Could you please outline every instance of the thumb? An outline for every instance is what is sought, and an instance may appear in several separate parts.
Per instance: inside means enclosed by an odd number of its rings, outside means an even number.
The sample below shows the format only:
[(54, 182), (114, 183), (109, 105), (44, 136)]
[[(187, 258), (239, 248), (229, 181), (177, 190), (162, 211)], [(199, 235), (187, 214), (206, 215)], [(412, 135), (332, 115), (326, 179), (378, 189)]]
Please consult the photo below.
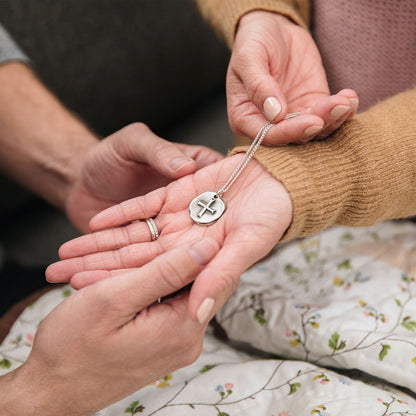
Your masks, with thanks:
[(125, 160), (146, 163), (159, 173), (171, 178), (176, 179), (194, 172), (197, 167), (196, 161), (185, 153), (184, 149), (178, 144), (163, 139), (154, 134), (144, 123), (134, 123), (120, 130), (112, 136), (112, 145), (115, 151)]
[[(210, 237), (176, 248), (157, 257), (149, 263), (131, 272), (113, 277), (86, 288), (93, 288), (99, 284), (100, 292), (104, 297), (102, 312), (113, 317), (113, 319), (121, 320), (120, 326), (130, 320), (143, 309), (157, 301), (157, 299), (174, 293), (192, 282), (200, 272), (203, 266), (207, 264), (215, 255), (219, 249), (218, 243)], [(107, 308), (110, 303), (115, 308)], [(116, 317), (114, 309), (118, 312)]]
[(265, 116), (269, 121), (274, 122), (281, 121), (287, 112), (287, 105), (285, 96), (279, 84), (270, 73), (267, 55), (261, 54), (254, 58), (250, 57), (244, 58), (242, 64), (239, 64), (242, 69), (238, 75), (239, 75), (243, 83), (249, 98), (254, 104)]

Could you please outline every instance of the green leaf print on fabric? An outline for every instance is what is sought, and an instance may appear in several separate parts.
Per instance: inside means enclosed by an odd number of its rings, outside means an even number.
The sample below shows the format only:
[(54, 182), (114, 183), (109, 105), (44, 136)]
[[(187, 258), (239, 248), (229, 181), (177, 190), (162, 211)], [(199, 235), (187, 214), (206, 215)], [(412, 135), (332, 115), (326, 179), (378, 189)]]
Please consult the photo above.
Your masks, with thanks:
[(125, 413), (130, 413), (131, 415), (135, 415), (138, 413), (142, 413), (145, 408), (144, 406), (140, 405), (138, 400), (136, 401), (134, 401), (130, 406), (125, 409)]
[(379, 360), (382, 361), (388, 353), (388, 352), (391, 348), (392, 347), (388, 344), (381, 344), (382, 348), (379, 354)]
[(401, 327), (402, 326), (406, 329), (410, 331), (415, 331), (416, 327), (416, 321), (410, 319), (413, 319), (409, 316), (405, 316), (407, 317), (404, 317), (401, 323)]
[(345, 348), (346, 344), (346, 341), (344, 340), (339, 341), (340, 335), (336, 332), (332, 334), (331, 337), (328, 342), (328, 345), (334, 352), (342, 349)]

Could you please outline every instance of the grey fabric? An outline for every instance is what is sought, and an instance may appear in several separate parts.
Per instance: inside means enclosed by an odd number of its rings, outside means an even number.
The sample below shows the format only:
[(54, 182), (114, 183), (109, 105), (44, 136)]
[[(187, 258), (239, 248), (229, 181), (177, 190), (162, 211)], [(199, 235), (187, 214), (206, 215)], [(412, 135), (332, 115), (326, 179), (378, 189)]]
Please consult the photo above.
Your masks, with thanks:
[(190, 0), (0, 0), (0, 20), (15, 40), (28, 55), (34, 68), (40, 77), (72, 111), (78, 114), (101, 135), (105, 136), (134, 121), (143, 121), (160, 134), (167, 131), (178, 119), (187, 116), (214, 93), (223, 92), (228, 53), (226, 49), (217, 39), (212, 30), (203, 20)]
[(0, 64), (11, 61), (19, 61), (28, 62), (29, 60), (25, 53), (22, 51), (2, 25), (0, 23)]

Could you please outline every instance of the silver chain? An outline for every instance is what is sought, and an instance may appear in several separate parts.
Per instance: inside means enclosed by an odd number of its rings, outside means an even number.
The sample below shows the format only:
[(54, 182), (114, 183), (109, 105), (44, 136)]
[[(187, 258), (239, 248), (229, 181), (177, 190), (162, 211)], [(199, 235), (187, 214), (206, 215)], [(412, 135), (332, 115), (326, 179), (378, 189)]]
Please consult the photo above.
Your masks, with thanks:
[(247, 165), (248, 163), (254, 155), (260, 145), (265, 137), (267, 133), (275, 124), (268, 122), (262, 126), (251, 144), (244, 157), (222, 188), (216, 193), (220, 198), (229, 189), (240, 175)]

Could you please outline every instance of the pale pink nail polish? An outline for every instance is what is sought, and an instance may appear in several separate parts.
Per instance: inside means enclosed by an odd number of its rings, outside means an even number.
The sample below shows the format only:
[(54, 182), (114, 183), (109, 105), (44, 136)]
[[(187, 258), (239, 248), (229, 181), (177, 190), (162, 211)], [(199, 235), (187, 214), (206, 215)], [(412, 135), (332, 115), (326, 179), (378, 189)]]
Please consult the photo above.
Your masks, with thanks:
[(319, 132), (322, 128), (321, 126), (310, 126), (304, 130), (304, 135), (306, 136), (310, 136), (315, 134)]
[(282, 107), (279, 101), (274, 97), (268, 97), (264, 102), (263, 106), (263, 110), (266, 117), (269, 121), (273, 121), (276, 116), (281, 112), (282, 108)]
[(333, 108), (330, 113), (330, 116), (336, 120), (340, 118), (350, 111), (350, 106), (340, 105), (338, 105)]
[(209, 318), (212, 312), (215, 302), (216, 301), (212, 298), (207, 298), (203, 300), (198, 309), (196, 314), (197, 318), (198, 321), (201, 325), (206, 323), (206, 322)]

